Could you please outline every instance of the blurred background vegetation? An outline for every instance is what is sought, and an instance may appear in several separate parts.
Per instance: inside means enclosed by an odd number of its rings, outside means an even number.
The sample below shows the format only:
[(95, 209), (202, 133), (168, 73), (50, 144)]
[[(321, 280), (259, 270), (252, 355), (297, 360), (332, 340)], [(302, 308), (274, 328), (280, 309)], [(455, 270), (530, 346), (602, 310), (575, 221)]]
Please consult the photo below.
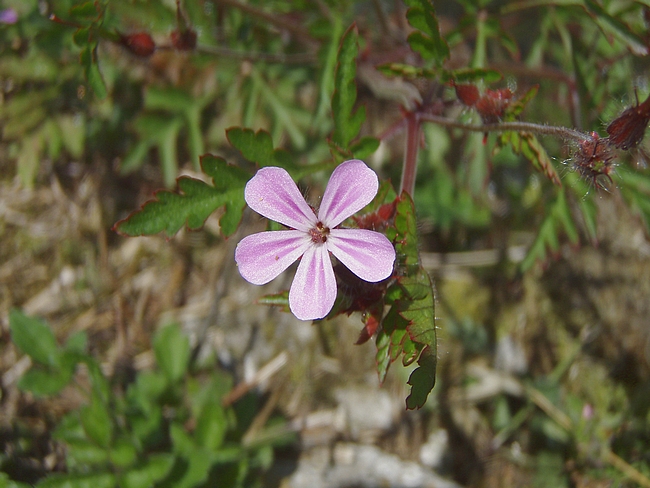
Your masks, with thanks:
[[(254, 169), (227, 141), (225, 129), (238, 126), (264, 130), (300, 164), (330, 161), (331, 104), (338, 47), (343, 32), (356, 21), (361, 42), (357, 70), (358, 101), (368, 110), (362, 134), (381, 138), (381, 147), (366, 159), (381, 176), (399, 182), (404, 147), (403, 108), (428, 104), (449, 117), (478, 122), (477, 114), (458, 103), (453, 88), (434, 78), (385, 76), (374, 68), (392, 62), (431, 67), (408, 47), (407, 5), (398, 0), (349, 1), (163, 0), (4, 0), (0, 6), (0, 311), (1, 317), (0, 486), (285, 486), (650, 486), (650, 245), (647, 239), (650, 185), (644, 149), (621, 155), (609, 191), (596, 189), (572, 170), (575, 147), (568, 141), (539, 138), (563, 184), (560, 189), (534, 168), (535, 161), (498, 144), (498, 135), (472, 134), (427, 123), (423, 127), (416, 192), (423, 264), (437, 283), (439, 354), (438, 383), (422, 411), (404, 411), (406, 369), (393, 368), (382, 388), (377, 385), (372, 346), (353, 346), (362, 323), (354, 316), (310, 326), (278, 311), (251, 304), (259, 295), (287, 288), (288, 281), (253, 290), (240, 279), (231, 257), (238, 239), (263, 224), (248, 214), (237, 235), (224, 240), (214, 215), (200, 232), (180, 232), (174, 239), (118, 237), (110, 228), (182, 173), (200, 178), (199, 155), (212, 152), (248, 170)], [(434, 1), (442, 35), (450, 47), (447, 69), (482, 68), (500, 71), (504, 78), (490, 87), (508, 87), (519, 96), (537, 84), (539, 91), (523, 112), (522, 119), (600, 133), (623, 109), (647, 98), (650, 5), (641, 1)], [(320, 174), (308, 181), (308, 193), (317, 197), (327, 178)], [(378, 461), (363, 464), (365, 454)]]

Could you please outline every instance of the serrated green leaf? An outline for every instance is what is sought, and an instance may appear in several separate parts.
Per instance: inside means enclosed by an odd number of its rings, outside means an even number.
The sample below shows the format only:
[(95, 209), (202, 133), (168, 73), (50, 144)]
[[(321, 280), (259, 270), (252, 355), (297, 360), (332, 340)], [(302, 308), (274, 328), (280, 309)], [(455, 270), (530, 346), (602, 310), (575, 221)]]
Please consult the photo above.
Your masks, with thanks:
[(290, 155), (287, 151), (274, 148), (271, 136), (267, 131), (261, 130), (255, 132), (250, 129), (235, 127), (227, 130), (226, 134), (229, 141), (242, 155), (246, 159), (262, 167), (269, 166), (276, 166), (284, 168), (291, 173), (295, 168)]
[(41, 364), (55, 368), (60, 365), (61, 357), (56, 339), (49, 325), (40, 319), (28, 316), (18, 309), (11, 309), (9, 316), (10, 328), (12, 341), (22, 352), (28, 355), (35, 361)]
[(429, 0), (406, 0), (405, 2), (409, 9), (406, 15), (410, 25), (419, 30), (410, 34), (407, 40), (412, 49), (420, 54), (423, 58), (428, 60), (432, 59), (439, 67), (449, 56), (449, 48), (446, 42), (440, 34), (437, 18), (432, 2)]
[(167, 378), (170, 384), (174, 384), (181, 380), (185, 375), (189, 366), (190, 350), (189, 340), (177, 324), (174, 324), (165, 326), (158, 330), (153, 339), (153, 347), (157, 363)]
[(213, 187), (200, 180), (182, 176), (178, 181), (178, 192), (160, 191), (155, 194), (156, 199), (148, 202), (141, 209), (115, 225), (114, 230), (122, 234), (132, 236), (157, 234), (162, 232), (171, 238), (184, 225), (191, 230), (200, 228), (211, 213), (222, 206), (226, 206), (226, 212), (220, 220), (222, 234), (227, 237), (234, 233), (239, 223), (245, 204), (243, 189), (250, 175), (236, 166), (231, 165), (221, 158), (205, 154), (201, 159), (202, 171), (213, 179)]
[(342, 148), (346, 149), (351, 141), (356, 138), (365, 119), (365, 108), (361, 107), (354, 111), (357, 96), (356, 81), (356, 60), (358, 53), (358, 33), (355, 23), (346, 30), (342, 38), (337, 58), (338, 62), (335, 75), (335, 89), (332, 99), (332, 111), (335, 127), (331, 138), (332, 142)]

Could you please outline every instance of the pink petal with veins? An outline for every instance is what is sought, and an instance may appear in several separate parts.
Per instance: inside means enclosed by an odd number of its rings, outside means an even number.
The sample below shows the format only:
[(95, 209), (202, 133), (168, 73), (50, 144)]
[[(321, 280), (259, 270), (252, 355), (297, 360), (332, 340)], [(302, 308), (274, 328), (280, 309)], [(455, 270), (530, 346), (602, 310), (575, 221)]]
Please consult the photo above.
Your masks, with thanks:
[(294, 262), (313, 244), (308, 235), (303, 232), (295, 230), (288, 230), (284, 231), (272, 231), (259, 233), (247, 236), (238, 243), (235, 253), (235, 258), (240, 273), (243, 278), (253, 284), (260, 285), (268, 283), (286, 269)]
[(362, 160), (350, 160), (341, 164), (334, 170), (324, 193), (317, 218), (327, 227), (333, 228), (340, 224), (346, 219), (363, 208), (371, 202), (377, 193), (379, 185), (377, 175)]
[(250, 208), (263, 216), (292, 228), (306, 232), (316, 224), (316, 217), (312, 209), (306, 202), (295, 183), (286, 170), (276, 167), (266, 167), (259, 170), (256, 174), (247, 184), (245, 190), (245, 199)]
[(313, 320), (325, 317), (331, 310), (337, 295), (337, 288), (336, 281), (328, 251), (326, 245), (313, 245), (306, 250), (300, 262), (289, 293), (289, 304), (292, 312), (299, 320)]
[(378, 232), (362, 229), (333, 229), (328, 237), (327, 244), (328, 249), (336, 258), (361, 279), (370, 282), (378, 282), (391, 276), (395, 259), (395, 251), (393, 246), (386, 236)]

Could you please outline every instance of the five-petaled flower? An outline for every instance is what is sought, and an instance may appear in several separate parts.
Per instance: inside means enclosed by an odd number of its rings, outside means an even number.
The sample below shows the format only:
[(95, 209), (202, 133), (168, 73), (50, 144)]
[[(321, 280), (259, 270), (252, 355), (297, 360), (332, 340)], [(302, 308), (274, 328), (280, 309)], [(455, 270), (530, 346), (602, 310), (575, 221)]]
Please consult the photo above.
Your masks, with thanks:
[(261, 168), (245, 187), (245, 200), (252, 209), (263, 216), (287, 226), (290, 230), (270, 231), (250, 235), (240, 241), (235, 252), (235, 257), (240, 273), (245, 280), (257, 285), (267, 284), (302, 256), (289, 293), (289, 303), (292, 313), (301, 320), (313, 320), (323, 318), (332, 310), (337, 294), (336, 280), (329, 254), (333, 254), (337, 259), (361, 279), (370, 282), (379, 282), (391, 276), (395, 259), (395, 248), (385, 235), (371, 230), (336, 228), (345, 220), (371, 202), (378, 190), (377, 175), (361, 160), (351, 160), (343, 163), (335, 169), (325, 191), (317, 215), (307, 203), (295, 183), (284, 169), (276, 167)]

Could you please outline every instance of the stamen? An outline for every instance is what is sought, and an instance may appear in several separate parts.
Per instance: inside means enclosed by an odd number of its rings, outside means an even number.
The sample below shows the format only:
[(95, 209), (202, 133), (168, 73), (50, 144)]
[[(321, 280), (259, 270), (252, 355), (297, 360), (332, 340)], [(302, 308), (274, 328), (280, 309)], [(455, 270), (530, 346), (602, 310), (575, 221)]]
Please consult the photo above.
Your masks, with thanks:
[(316, 225), (316, 227), (309, 230), (309, 234), (313, 243), (319, 244), (323, 244), (327, 241), (327, 237), (331, 230), (319, 221)]

